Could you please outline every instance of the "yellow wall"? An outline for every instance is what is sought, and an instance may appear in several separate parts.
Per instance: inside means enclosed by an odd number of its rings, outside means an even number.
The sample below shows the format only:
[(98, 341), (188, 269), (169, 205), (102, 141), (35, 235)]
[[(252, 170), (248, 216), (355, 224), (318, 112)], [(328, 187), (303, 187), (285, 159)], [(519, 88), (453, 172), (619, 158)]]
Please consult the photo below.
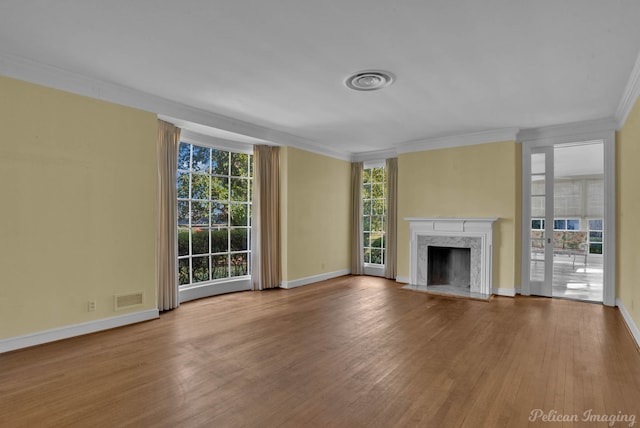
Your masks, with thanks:
[(398, 225), (398, 277), (409, 277), (409, 224), (404, 217), (500, 217), (494, 229), (494, 252), (493, 287), (512, 288), (520, 285), (521, 159), (521, 145), (511, 141), (403, 154), (399, 156)]
[(616, 136), (617, 210), (617, 245), (616, 252), (617, 260), (616, 265), (617, 287), (616, 294), (632, 317), (636, 325), (640, 327), (640, 253), (638, 245), (640, 241), (640, 228), (638, 218), (640, 211), (640, 170), (638, 166), (640, 162), (640, 98), (630, 113), (626, 122)]
[[(157, 176), (155, 147), (157, 118), (152, 114), (11, 79), (0, 77), (0, 198), (2, 202), (0, 213), (0, 338), (7, 338), (127, 313), (113, 311), (113, 296), (118, 293), (141, 291), (145, 292), (145, 305), (134, 310), (156, 308), (155, 279), (155, 245)], [(96, 300), (96, 312), (88, 312), (88, 300)]]
[(281, 226), (286, 229), (283, 233), (283, 259), (283, 280), (292, 281), (326, 273), (349, 269), (350, 253), (350, 203), (350, 164), (351, 163), (289, 147), (283, 150), (281, 157), (282, 187), (286, 210)]

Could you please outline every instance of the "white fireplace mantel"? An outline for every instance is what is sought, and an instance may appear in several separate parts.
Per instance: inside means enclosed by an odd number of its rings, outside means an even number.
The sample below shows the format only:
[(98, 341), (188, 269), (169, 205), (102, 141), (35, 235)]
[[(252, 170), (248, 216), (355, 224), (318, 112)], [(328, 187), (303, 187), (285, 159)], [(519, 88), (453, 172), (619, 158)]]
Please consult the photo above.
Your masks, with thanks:
[[(427, 285), (418, 283), (425, 278), (419, 278), (418, 269), (419, 254), (418, 243), (419, 237), (423, 237), (422, 240), (438, 240), (446, 237), (463, 242), (467, 238), (475, 238), (480, 241), (479, 252), (477, 256), (478, 264), (477, 283), (472, 285), (472, 292), (488, 295), (492, 294), (492, 260), (493, 224), (500, 218), (459, 218), (437, 217), (433, 218), (421, 217), (407, 217), (403, 220), (410, 222), (410, 266), (411, 284), (418, 285)], [(472, 259), (476, 257), (472, 255)]]

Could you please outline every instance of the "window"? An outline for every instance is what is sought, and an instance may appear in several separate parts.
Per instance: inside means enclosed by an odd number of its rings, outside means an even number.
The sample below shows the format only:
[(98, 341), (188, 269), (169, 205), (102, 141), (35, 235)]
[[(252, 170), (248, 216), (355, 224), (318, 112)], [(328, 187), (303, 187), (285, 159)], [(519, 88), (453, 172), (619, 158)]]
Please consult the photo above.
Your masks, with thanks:
[(536, 218), (532, 218), (531, 221), (531, 229), (534, 230), (543, 230), (545, 221), (544, 219)]
[(179, 147), (177, 181), (178, 227), (178, 273), (180, 286), (248, 275), (250, 274), (250, 252), (252, 169), (252, 154), (238, 153), (181, 142)]
[(554, 230), (561, 231), (567, 231), (580, 230), (580, 219), (559, 219), (555, 218), (554, 221)]
[(362, 194), (363, 204), (364, 246), (363, 248), (365, 264), (369, 264), (384, 265), (386, 248), (385, 236), (386, 198), (386, 180), (385, 167), (363, 168), (363, 187)]
[(602, 254), (603, 244), (603, 219), (591, 219), (588, 221), (589, 225), (589, 254)]

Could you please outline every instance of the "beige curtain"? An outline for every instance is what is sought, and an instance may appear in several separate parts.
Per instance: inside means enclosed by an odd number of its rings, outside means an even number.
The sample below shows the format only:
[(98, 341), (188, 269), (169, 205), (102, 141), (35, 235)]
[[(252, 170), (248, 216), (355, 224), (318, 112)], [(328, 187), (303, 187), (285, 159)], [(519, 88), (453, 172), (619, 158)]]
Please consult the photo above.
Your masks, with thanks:
[(386, 237), (386, 250), (385, 277), (391, 279), (395, 279), (397, 274), (397, 202), (398, 180), (398, 158), (391, 158), (386, 160), (387, 184), (387, 196)]
[(279, 147), (263, 145), (255, 145), (254, 150), (254, 175), (252, 207), (253, 211), (252, 222), (252, 285), (254, 290), (260, 290), (280, 287), (282, 278), (281, 267), (280, 229), (280, 206)]
[(351, 204), (352, 208), (351, 229), (351, 274), (356, 275), (360, 275), (364, 274), (364, 265), (363, 248), (364, 244), (363, 235), (363, 217), (362, 196), (363, 174), (363, 162), (355, 162), (351, 164)]
[(177, 276), (177, 203), (176, 182), (177, 160), (180, 137), (180, 129), (169, 123), (158, 120), (157, 154), (159, 185), (157, 232), (157, 248), (156, 252), (158, 309), (161, 311), (173, 309), (179, 306), (179, 300)]

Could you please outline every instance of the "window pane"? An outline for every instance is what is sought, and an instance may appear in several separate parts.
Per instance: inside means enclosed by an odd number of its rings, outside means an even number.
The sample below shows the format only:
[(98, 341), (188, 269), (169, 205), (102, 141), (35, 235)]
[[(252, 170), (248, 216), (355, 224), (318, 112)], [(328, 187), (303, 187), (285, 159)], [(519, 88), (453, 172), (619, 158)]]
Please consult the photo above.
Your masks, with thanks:
[(363, 219), (363, 228), (365, 231), (369, 231), (370, 229), (370, 216), (366, 215), (365, 215)]
[(554, 220), (554, 230), (566, 230), (566, 220)]
[(592, 230), (603, 230), (603, 223), (602, 219), (598, 219), (596, 220), (589, 220), (589, 229)]
[(373, 168), (371, 172), (372, 182), (380, 183), (384, 183), (385, 181), (385, 175), (384, 168), (380, 167), (378, 168)]
[(228, 248), (229, 244), (228, 239), (229, 239), (228, 230), (230, 230), (226, 228), (220, 229), (213, 229), (211, 232), (211, 240), (212, 244), (211, 253), (219, 253), (228, 252)]
[(217, 225), (228, 225), (229, 217), (228, 208), (228, 204), (224, 203), (212, 202), (212, 224)]
[(567, 220), (567, 230), (580, 230), (580, 224), (579, 219), (571, 219)]
[(380, 183), (376, 184), (372, 184), (371, 186), (372, 198), (383, 198), (384, 196), (384, 184)]
[(186, 143), (180, 143), (179, 149), (178, 160), (178, 164), (177, 169), (190, 170), (190, 163), (191, 145)]
[(191, 261), (188, 258), (184, 259), (178, 259), (178, 267), (179, 285), (184, 285), (190, 283), (190, 270), (189, 261)]
[(229, 259), (228, 253), (224, 255), (217, 255), (211, 257), (212, 279), (218, 279), (225, 278), (229, 277), (229, 271), (228, 267)]
[(368, 232), (364, 232), (363, 237), (363, 247), (370, 247), (370, 233)]
[(602, 254), (602, 244), (596, 243), (590, 243), (589, 248), (589, 253), (594, 254)]
[(239, 201), (244, 202), (248, 201), (248, 185), (249, 181), (247, 179), (235, 178), (230, 178), (231, 188), (231, 195), (230, 199), (233, 201)]
[(372, 211), (370, 212), (374, 215), (383, 215), (384, 213), (384, 200), (382, 199), (376, 199), (371, 201), (371, 205)]
[(193, 146), (192, 159), (192, 167), (193, 171), (207, 172), (208, 173), (210, 169), (210, 149), (205, 147)]
[(371, 214), (371, 211), (372, 201), (369, 199), (363, 201), (363, 215), (365, 215), (367, 216)]
[(382, 216), (372, 216), (371, 219), (371, 231), (382, 231), (383, 224), (382, 220)]
[(230, 251), (246, 251), (248, 248), (248, 228), (232, 228), (230, 238), (231, 242), (231, 246)]
[(205, 254), (209, 253), (209, 229), (192, 229), (192, 234), (191, 238), (192, 250), (191, 254)]
[(375, 264), (382, 264), (382, 250), (380, 249), (371, 249), (371, 259), (370, 263)]
[(229, 196), (228, 183), (229, 185), (229, 179), (225, 177), (217, 177), (213, 176), (211, 180), (212, 192), (212, 200), (220, 200), (224, 201), (228, 200)]
[(189, 228), (180, 227), (178, 230), (178, 255), (181, 256), (189, 255), (189, 236), (190, 232)]
[(248, 204), (233, 204), (233, 202), (230, 206), (231, 216), (231, 226), (248, 226)]
[(531, 228), (539, 230), (539, 229), (543, 229), (542, 224), (542, 220), (537, 219), (533, 219)]
[(369, 169), (364, 169), (363, 172), (363, 184), (366, 184), (371, 182), (371, 170)]
[(205, 200), (209, 200), (210, 196), (209, 188), (210, 184), (210, 176), (202, 174), (193, 174), (192, 177), (192, 189), (191, 187), (192, 194), (191, 198), (194, 199)]
[(193, 277), (193, 282), (201, 282), (210, 280), (209, 273), (209, 257), (192, 257)]
[(229, 175), (229, 152), (215, 149), (213, 149), (211, 154), (212, 166), (212, 174), (221, 175)]
[(382, 242), (383, 238), (382, 237), (382, 233), (372, 233), (371, 236), (371, 247), (378, 248), (382, 248)]
[(371, 251), (369, 248), (365, 248), (364, 251), (364, 263), (370, 263), (371, 257)]
[(231, 176), (245, 177), (249, 177), (249, 162), (248, 164), (249, 155), (240, 153), (231, 153)]
[(248, 257), (247, 253), (240, 253), (238, 254), (232, 254), (231, 257), (231, 273), (230, 273), (232, 277), (239, 276), (243, 276), (248, 274)]
[(602, 238), (603, 234), (602, 232), (590, 232), (589, 235), (589, 241), (592, 242), (602, 242)]
[(371, 185), (369, 184), (364, 184), (363, 187), (363, 191), (362, 198), (365, 199), (371, 199)]
[(177, 198), (189, 198), (189, 186), (190, 174), (186, 172), (177, 172)]
[(196, 226), (201, 227), (209, 225), (209, 202), (191, 202), (191, 212), (192, 216), (191, 218), (192, 222), (192, 226)]
[(181, 225), (188, 225), (189, 223), (189, 202), (187, 201), (178, 201), (178, 224)]

